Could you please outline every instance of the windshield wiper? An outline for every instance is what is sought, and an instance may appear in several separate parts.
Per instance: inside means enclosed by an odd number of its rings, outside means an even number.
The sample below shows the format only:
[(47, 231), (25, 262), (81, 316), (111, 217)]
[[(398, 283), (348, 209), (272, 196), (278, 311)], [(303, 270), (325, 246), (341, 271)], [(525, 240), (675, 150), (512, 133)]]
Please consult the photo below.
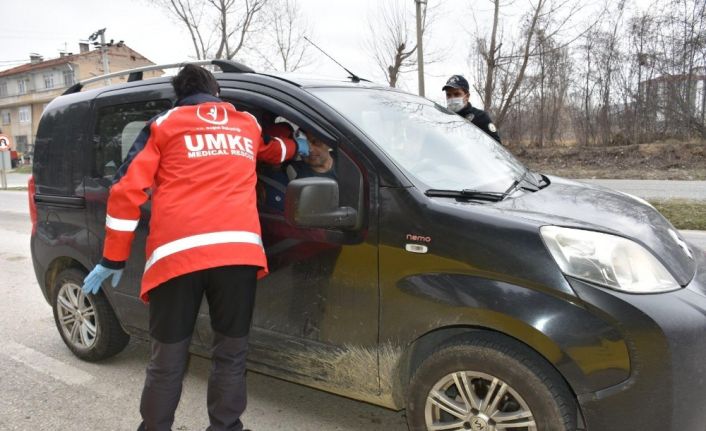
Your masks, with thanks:
[(506, 197), (506, 193), (491, 192), (481, 191), (469, 189), (457, 190), (429, 189), (425, 191), (425, 195), (431, 197), (439, 197), (460, 198), (482, 200), (496, 202), (501, 201)]
[(539, 187), (527, 178), (528, 174), (530, 173), (530, 169), (525, 169), (525, 172), (518, 179), (514, 180), (510, 186), (508, 187), (504, 193), (505, 196), (508, 196), (515, 192), (516, 189), (524, 182), (525, 182), (532, 186), (532, 188), (522, 187), (523, 189), (531, 191), (536, 191), (540, 189)]

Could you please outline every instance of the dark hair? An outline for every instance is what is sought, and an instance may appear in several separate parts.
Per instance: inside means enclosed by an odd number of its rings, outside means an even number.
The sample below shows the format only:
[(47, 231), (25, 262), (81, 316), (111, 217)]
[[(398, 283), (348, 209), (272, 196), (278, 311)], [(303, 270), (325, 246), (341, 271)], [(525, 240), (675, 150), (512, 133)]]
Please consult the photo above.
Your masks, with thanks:
[(176, 93), (178, 100), (196, 93), (207, 93), (215, 96), (219, 93), (220, 88), (215, 78), (212, 73), (202, 67), (187, 63), (171, 81), (173, 87)]

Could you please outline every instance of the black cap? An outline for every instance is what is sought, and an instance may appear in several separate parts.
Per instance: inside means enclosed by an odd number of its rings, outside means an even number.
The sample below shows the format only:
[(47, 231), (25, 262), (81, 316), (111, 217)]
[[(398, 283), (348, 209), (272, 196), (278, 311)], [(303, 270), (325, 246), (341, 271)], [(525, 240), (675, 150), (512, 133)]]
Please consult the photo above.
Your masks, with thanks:
[(469, 84), (467, 80), (461, 75), (454, 75), (449, 78), (445, 85), (441, 90), (444, 91), (448, 88), (459, 88), (469, 92)]

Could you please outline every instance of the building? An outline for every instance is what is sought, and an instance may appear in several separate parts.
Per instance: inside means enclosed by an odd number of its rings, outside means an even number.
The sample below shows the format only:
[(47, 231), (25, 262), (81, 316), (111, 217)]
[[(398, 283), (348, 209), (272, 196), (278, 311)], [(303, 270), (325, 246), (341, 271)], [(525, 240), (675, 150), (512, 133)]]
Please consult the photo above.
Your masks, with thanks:
[(706, 67), (697, 67), (689, 74), (666, 74), (640, 83), (643, 96), (640, 107), (647, 110), (651, 113), (650, 120), (654, 122), (656, 126), (664, 129), (673, 128), (684, 130), (686, 128), (697, 126), (702, 130), (706, 129)]
[[(38, 125), (43, 111), (51, 100), (60, 95), (69, 87), (80, 81), (105, 74), (101, 48), (91, 50), (88, 43), (80, 43), (78, 54), (63, 54), (58, 58), (47, 60), (36, 54), (30, 54), (30, 62), (4, 71), (0, 71), (0, 132), (11, 137), (13, 149), (27, 155), (32, 155)], [(110, 43), (103, 48), (107, 59), (109, 73), (144, 66), (155, 64), (123, 43), (114, 44)], [(164, 72), (158, 70), (145, 72), (145, 78), (160, 76)], [(126, 81), (127, 75), (110, 79), (114, 84)], [(104, 80), (88, 85), (89, 88), (106, 85)]]

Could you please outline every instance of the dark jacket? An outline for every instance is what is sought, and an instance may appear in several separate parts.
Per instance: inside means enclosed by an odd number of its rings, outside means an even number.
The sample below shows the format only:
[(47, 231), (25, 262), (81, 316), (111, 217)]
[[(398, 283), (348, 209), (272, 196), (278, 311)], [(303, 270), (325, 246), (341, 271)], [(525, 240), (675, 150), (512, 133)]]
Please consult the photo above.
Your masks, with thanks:
[(487, 134), (497, 141), (498, 143), (502, 143), (496, 128), (487, 112), (474, 107), (469, 103), (457, 113), (462, 116), (484, 131)]

